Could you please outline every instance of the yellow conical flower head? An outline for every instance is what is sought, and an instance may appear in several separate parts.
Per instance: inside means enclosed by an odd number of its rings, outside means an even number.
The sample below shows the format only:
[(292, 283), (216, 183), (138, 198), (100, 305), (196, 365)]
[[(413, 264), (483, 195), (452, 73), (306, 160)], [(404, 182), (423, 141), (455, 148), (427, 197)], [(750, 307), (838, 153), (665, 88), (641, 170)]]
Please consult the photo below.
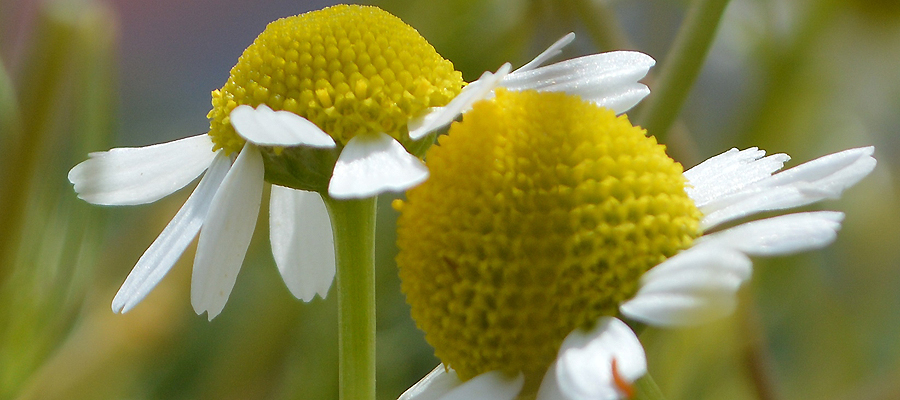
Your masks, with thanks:
[(342, 145), (359, 133), (384, 132), (398, 139), (405, 135), (407, 121), (429, 107), (443, 106), (458, 94), (463, 84), (461, 74), (454, 70), (452, 63), (442, 58), (417, 31), (394, 16), (376, 7), (349, 5), (339, 5), (272, 22), (243, 53), (223, 88), (212, 93), (212, 109), (209, 114), (211, 136), (217, 149), (223, 148), (230, 153), (240, 150), (244, 142), (234, 131), (229, 121), (229, 113), (239, 105), (257, 106), (264, 103), (274, 110), (287, 110), (312, 121)]
[(665, 154), (666, 149), (625, 117), (562, 93), (508, 92), (500, 90), (494, 100), (478, 102), (427, 154), (430, 180), (408, 192), (407, 201), (394, 203), (400, 213), (398, 233), (400, 277), (413, 317), (440, 359), (464, 380), (488, 371), (525, 372), (527, 387), (536, 387), (567, 334), (577, 328), (591, 326), (600, 316), (617, 314), (617, 306), (636, 292), (639, 278), (645, 271), (690, 245), (699, 234), (699, 211), (685, 193), (682, 167)]

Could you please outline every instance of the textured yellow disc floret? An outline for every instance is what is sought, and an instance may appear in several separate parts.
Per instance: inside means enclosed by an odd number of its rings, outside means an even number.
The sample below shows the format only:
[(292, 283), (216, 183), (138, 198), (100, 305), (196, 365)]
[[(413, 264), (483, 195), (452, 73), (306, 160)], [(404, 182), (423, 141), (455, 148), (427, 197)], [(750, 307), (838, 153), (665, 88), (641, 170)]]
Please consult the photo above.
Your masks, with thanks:
[(212, 93), (212, 109), (209, 114), (210, 133), (216, 146), (230, 152), (238, 151), (244, 143), (231, 126), (228, 116), (236, 106), (246, 104), (254, 107), (264, 103), (273, 109), (291, 111), (313, 122), (342, 144), (357, 134), (369, 132), (384, 132), (398, 139), (405, 134), (407, 121), (427, 108), (444, 105), (459, 92), (463, 84), (461, 75), (448, 60), (443, 59), (417, 31), (394, 16), (376, 7), (348, 5), (340, 5), (272, 22), (243, 53), (223, 88)]
[(682, 167), (665, 154), (666, 149), (625, 117), (564, 94), (500, 91), (494, 100), (478, 102), (427, 154), (430, 180), (408, 192), (408, 201), (394, 203), (401, 212), (398, 231), (400, 277), (413, 317), (440, 359), (465, 379), (490, 370), (525, 373), (527, 385), (534, 387), (555, 357), (564, 337), (576, 328), (590, 326), (602, 315), (616, 315), (618, 305), (635, 294), (639, 278), (645, 271), (690, 245), (699, 234), (699, 211), (685, 193)]

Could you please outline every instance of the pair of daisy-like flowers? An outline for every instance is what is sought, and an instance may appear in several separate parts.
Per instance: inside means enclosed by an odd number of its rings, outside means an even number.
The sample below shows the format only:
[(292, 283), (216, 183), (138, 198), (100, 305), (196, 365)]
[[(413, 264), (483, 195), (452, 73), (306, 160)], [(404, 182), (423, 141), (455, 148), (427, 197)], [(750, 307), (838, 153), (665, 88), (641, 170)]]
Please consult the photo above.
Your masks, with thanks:
[[(295, 114), (261, 107), (238, 106), (230, 114), (230, 123), (246, 142), (235, 158), (214, 147), (207, 134), (140, 148), (119, 148), (94, 154), (68, 172), (79, 198), (98, 205), (132, 205), (153, 202), (180, 189), (206, 172), (186, 202), (139, 260), (112, 301), (113, 311), (126, 312), (136, 306), (171, 268), (199, 232), (192, 279), (191, 302), (196, 312), (214, 318), (224, 307), (244, 259), (256, 223), (265, 180), (263, 158), (258, 146), (335, 148), (334, 139), (311, 122)], [(837, 212), (803, 212), (749, 222), (703, 236), (689, 248), (660, 263), (642, 276), (638, 294), (618, 307), (623, 316), (655, 326), (682, 326), (702, 323), (733, 312), (737, 289), (751, 276), (751, 256), (772, 256), (819, 248), (833, 241), (844, 214)], [(874, 169), (873, 147), (866, 147), (829, 155), (776, 174), (790, 157), (783, 154), (767, 155), (761, 149), (731, 150), (710, 159), (685, 172), (687, 194), (703, 214), (700, 228), (707, 230), (756, 213), (802, 206), (822, 199), (838, 197), (843, 190), (859, 181)], [(570, 33), (526, 65), (510, 73), (509, 63), (469, 84), (446, 105), (407, 122), (410, 139), (415, 140), (449, 124), (478, 101), (492, 98), (494, 88), (567, 92), (622, 114), (650, 93), (639, 81), (656, 62), (649, 56), (635, 52), (615, 52), (592, 55), (540, 67), (575, 37)], [(646, 373), (644, 350), (633, 331), (621, 320), (604, 316), (590, 331), (574, 330), (564, 341), (539, 390), (537, 399), (613, 399), (627, 396), (628, 385)], [(330, 222), (320, 195), (272, 184), (270, 204), (270, 238), (275, 262), (292, 295), (305, 301), (327, 294), (336, 273)], [(403, 191), (428, 179), (428, 168), (393, 138), (383, 133), (364, 133), (351, 138), (341, 150), (329, 182), (327, 195), (335, 199), (368, 198), (387, 191)], [(514, 399), (522, 389), (523, 377), (509, 377), (498, 371), (488, 372), (462, 383), (451, 369), (440, 366), (401, 396), (405, 400), (442, 399)]]

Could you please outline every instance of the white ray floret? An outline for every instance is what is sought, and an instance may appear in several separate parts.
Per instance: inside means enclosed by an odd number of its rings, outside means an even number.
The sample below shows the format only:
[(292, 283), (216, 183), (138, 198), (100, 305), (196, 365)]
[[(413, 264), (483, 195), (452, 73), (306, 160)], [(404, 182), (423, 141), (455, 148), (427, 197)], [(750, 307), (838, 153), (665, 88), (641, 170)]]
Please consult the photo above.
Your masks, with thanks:
[(740, 252), (728, 249), (709, 247), (695, 247), (671, 257), (644, 274), (641, 279), (641, 286), (637, 294), (619, 307), (621, 313), (629, 318), (656, 326), (689, 326), (708, 322), (731, 314), (736, 306), (736, 292), (752, 273), (752, 264), (749, 258)]
[(89, 159), (78, 164), (69, 171), (68, 178), (73, 185), (78, 197), (93, 204), (108, 205), (133, 205), (149, 203), (160, 199), (187, 185), (205, 171), (216, 155), (212, 150), (213, 145), (208, 135), (204, 134), (170, 142), (137, 148), (117, 148), (104, 152), (90, 153)]
[(585, 56), (541, 67), (545, 62), (561, 53), (561, 49), (574, 40), (574, 33), (569, 33), (522, 67), (512, 72), (508, 63), (503, 65), (496, 73), (485, 72), (479, 79), (469, 84), (448, 105), (433, 108), (408, 123), (409, 137), (416, 141), (431, 132), (446, 126), (460, 115), (468, 111), (475, 102), (492, 98), (494, 89), (501, 87), (515, 91), (529, 90), (563, 92), (579, 96), (600, 106), (610, 108), (618, 114), (627, 111), (649, 94), (649, 89), (639, 82), (656, 62), (653, 58), (645, 54), (632, 51), (619, 51)]
[(563, 92), (579, 96), (583, 99), (613, 110), (618, 114), (627, 111), (649, 94), (649, 89), (637, 81), (643, 78), (655, 63), (653, 58), (643, 53), (630, 51), (618, 51), (585, 56), (526, 71), (511, 73), (503, 81), (501, 85), (510, 90), (531, 90), (557, 92)]
[(410, 139), (417, 140), (433, 131), (449, 124), (459, 115), (469, 110), (475, 102), (482, 100), (488, 97), (491, 93), (509, 73), (511, 67), (510, 63), (505, 63), (494, 74), (488, 71), (484, 72), (480, 78), (464, 87), (459, 94), (446, 105), (442, 107), (433, 107), (420, 117), (409, 121), (408, 126)]
[(560, 39), (558, 40), (528, 63), (517, 69), (513, 72), (519, 73), (529, 71), (536, 68), (562, 53), (562, 49), (575, 40), (575, 33), (570, 32)]
[(708, 247), (729, 248), (754, 256), (778, 256), (822, 248), (830, 244), (835, 240), (844, 216), (842, 212), (823, 211), (790, 214), (749, 222), (726, 230), (701, 237), (697, 240), (696, 247)]
[(370, 197), (386, 191), (398, 191), (407, 189), (424, 181), (428, 176), (428, 169), (421, 160), (407, 152), (401, 144), (386, 133), (358, 135), (349, 140), (337, 160), (328, 189), (328, 194), (335, 199), (361, 198)]
[(464, 400), (475, 399), (512, 400), (516, 398), (524, 385), (524, 376), (520, 374), (514, 377), (509, 377), (498, 371), (493, 371), (482, 374), (464, 382), (459, 379), (454, 371), (440, 364), (425, 377), (401, 395), (398, 400)]
[(568, 335), (561, 346), (558, 356), (543, 380), (536, 400), (581, 399), (614, 400), (623, 398), (627, 395), (620, 386), (619, 378), (629, 385), (647, 373), (646, 357), (642, 345), (632, 330), (624, 323), (616, 318), (604, 317), (589, 332), (578, 329)]
[(221, 312), (234, 285), (252, 236), (258, 215), (262, 196), (264, 168), (261, 154), (253, 144), (248, 142), (244, 146), (211, 202), (208, 216), (200, 235), (194, 262), (191, 290), (191, 301), (196, 313), (201, 314), (206, 311), (210, 321)]
[(246, 105), (237, 106), (229, 115), (231, 123), (237, 133), (244, 138), (257, 145), (266, 146), (297, 146), (301, 145), (319, 148), (334, 148), (335, 144), (333, 138), (309, 120), (291, 112), (282, 110), (274, 111), (265, 104), (261, 104), (255, 109)]
[(298, 190), (273, 184), (270, 201), (270, 238), (274, 259), (285, 283), (295, 297), (304, 301), (311, 301), (316, 294), (325, 299), (335, 275), (335, 264), (334, 243), (330, 221), (323, 201), (319, 193)]

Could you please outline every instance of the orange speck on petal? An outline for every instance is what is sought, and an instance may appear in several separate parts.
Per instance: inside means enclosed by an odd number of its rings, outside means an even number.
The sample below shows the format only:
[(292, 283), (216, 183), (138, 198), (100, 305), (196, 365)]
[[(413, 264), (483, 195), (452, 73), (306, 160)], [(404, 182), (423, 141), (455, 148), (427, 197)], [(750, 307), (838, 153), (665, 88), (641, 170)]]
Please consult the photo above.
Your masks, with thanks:
[(611, 364), (613, 381), (616, 387), (629, 399), (634, 398), (635, 390), (633, 385), (620, 375), (617, 366), (617, 361), (614, 357)]

